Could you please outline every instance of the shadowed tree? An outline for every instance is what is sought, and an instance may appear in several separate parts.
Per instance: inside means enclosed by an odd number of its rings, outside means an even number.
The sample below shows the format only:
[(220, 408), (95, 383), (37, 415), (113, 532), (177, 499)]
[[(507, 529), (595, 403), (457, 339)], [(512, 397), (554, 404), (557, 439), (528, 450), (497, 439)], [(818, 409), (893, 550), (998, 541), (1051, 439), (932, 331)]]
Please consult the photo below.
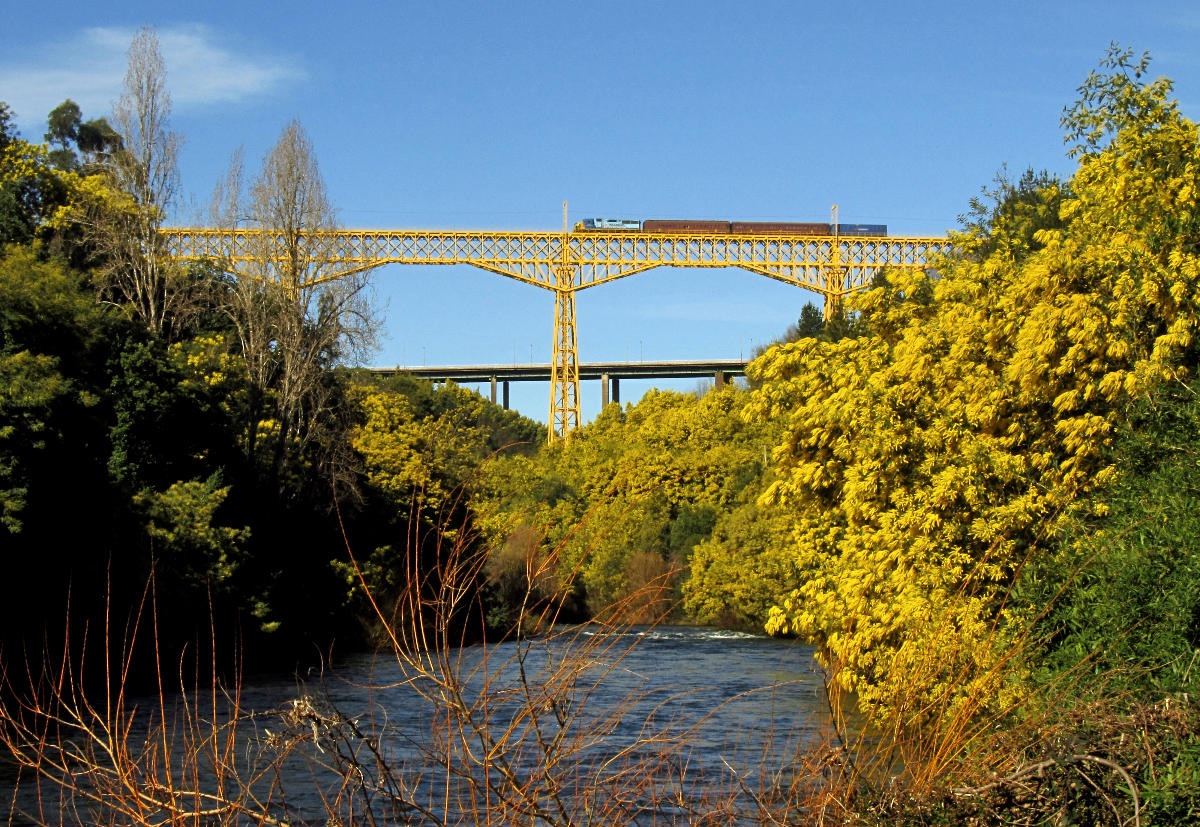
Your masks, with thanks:
[(50, 157), (52, 163), (60, 169), (73, 170), (78, 167), (78, 159), (72, 145), (77, 139), (79, 126), (82, 120), (82, 114), (79, 106), (72, 99), (67, 99), (49, 113), (47, 121), (48, 127), (43, 139), (55, 148), (51, 150)]
[(14, 115), (8, 104), (4, 101), (0, 101), (0, 151), (4, 150), (12, 141), (17, 139), (18, 133), (13, 121)]

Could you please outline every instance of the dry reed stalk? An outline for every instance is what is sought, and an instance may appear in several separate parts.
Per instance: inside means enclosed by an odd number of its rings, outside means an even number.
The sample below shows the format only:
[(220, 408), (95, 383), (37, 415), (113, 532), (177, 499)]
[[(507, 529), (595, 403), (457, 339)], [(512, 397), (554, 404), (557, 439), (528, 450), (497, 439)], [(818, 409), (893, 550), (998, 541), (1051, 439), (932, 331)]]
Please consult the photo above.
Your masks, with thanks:
[[(415, 555), (409, 555), (409, 585), (390, 608), (372, 602), (379, 620), (391, 629), (391, 653), (409, 684), (440, 712), (433, 739), (427, 746), (426, 765), (439, 767), (446, 781), (440, 793), (439, 823), (452, 823), (454, 813), (470, 813), (472, 824), (506, 824), (536, 821), (550, 825), (635, 823), (649, 811), (666, 808), (699, 816), (699, 809), (731, 813), (730, 799), (696, 801), (683, 794), (693, 783), (689, 754), (695, 734), (717, 710), (685, 726), (657, 722), (678, 696), (650, 699), (637, 691), (599, 708), (597, 694), (640, 640), (626, 618), (639, 616), (650, 602), (661, 602), (661, 594), (674, 573), (666, 570), (586, 624), (563, 627), (558, 622), (559, 599), (530, 602), (537, 583), (545, 582), (558, 561), (557, 552), (541, 557), (531, 544), (526, 557), (526, 598), (507, 643), (463, 648), (448, 619), (468, 610), (477, 592), (469, 587), (483, 572), (487, 556), (474, 551), (467, 535), (459, 533), (449, 548), (438, 548), (439, 570), (422, 575)], [(613, 744), (614, 733), (638, 715), (638, 735), (625, 743)], [(575, 573), (559, 579), (560, 590), (569, 591)]]
[[(188, 686), (179, 663), (180, 692), (168, 689), (158, 632), (153, 575), (121, 638), (111, 624), (111, 606), (106, 614), (102, 647), (103, 690), (89, 694), (86, 632), (76, 652), (71, 649), (72, 630), (67, 626), (60, 655), (52, 659), (47, 651), (40, 671), (28, 666), (19, 681), (6, 662), (4, 677), (5, 704), (0, 705), (0, 742), (20, 768), (31, 772), (36, 790), (36, 807), (12, 815), (39, 824), (83, 823), (101, 825), (229, 825), (250, 823), (283, 827), (288, 819), (271, 814), (271, 768), (243, 757), (246, 739), (240, 728), (248, 720), (240, 706), (240, 683), (224, 689), (215, 679), (215, 662), (207, 688), (201, 690), (199, 673)], [(136, 644), (147, 624), (158, 683), (154, 708), (140, 709), (128, 691)]]
[[(713, 705), (699, 720), (679, 722), (671, 710), (691, 689), (656, 694), (637, 687), (604, 701), (600, 689), (622, 673), (624, 661), (642, 638), (627, 621), (653, 604), (669, 612), (661, 596), (674, 572), (664, 571), (584, 625), (560, 625), (558, 596), (540, 600), (535, 585), (555, 581), (565, 595), (575, 577), (551, 577), (559, 551), (542, 556), (531, 546), (525, 563), (526, 595), (507, 641), (465, 646), (464, 618), (480, 618), (478, 588), (487, 560), (467, 530), (435, 533), (437, 566), (426, 569), (419, 554), (427, 540), (415, 519), (405, 561), (407, 584), (389, 605), (365, 590), (390, 644), (384, 650), (404, 676), (396, 683), (363, 687), (376, 699), (403, 685), (414, 690), (430, 705), (432, 726), (407, 760), (400, 760), (390, 739), (397, 736), (378, 703), (359, 716), (344, 713), (317, 692), (303, 689), (279, 710), (246, 710), (238, 680), (223, 688), (216, 667), (217, 637), (210, 625), (211, 670), (186, 676), (182, 658), (171, 673), (159, 644), (153, 578), (130, 625), (121, 635), (106, 621), (104, 632), (104, 692), (95, 702), (85, 694), (86, 648), (72, 657), (66, 638), (53, 670), (28, 671), (20, 685), (11, 669), (3, 674), (12, 702), (0, 706), (0, 743), (22, 768), (36, 775), (45, 797), (21, 817), (40, 824), (205, 825), (371, 824), (488, 825), (535, 823), (556, 827), (581, 825), (795, 823), (812, 784), (753, 755), (747, 772), (729, 768), (716, 778), (698, 768), (697, 734), (730, 699)], [(128, 693), (129, 679), (137, 647), (149, 647), (157, 678), (157, 695), (139, 707)], [(302, 774), (319, 803), (319, 814), (296, 806), (293, 791)]]

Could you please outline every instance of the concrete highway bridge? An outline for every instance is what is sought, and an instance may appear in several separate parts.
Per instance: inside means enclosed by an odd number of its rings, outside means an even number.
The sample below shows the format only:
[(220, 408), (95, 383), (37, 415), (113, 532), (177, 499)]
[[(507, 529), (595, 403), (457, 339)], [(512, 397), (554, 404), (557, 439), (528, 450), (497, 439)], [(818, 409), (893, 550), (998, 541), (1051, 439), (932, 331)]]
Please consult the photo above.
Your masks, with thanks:
[[(606, 407), (610, 401), (620, 403), (620, 379), (700, 378), (711, 378), (718, 390), (733, 377), (745, 375), (746, 360), (684, 360), (680, 361), (583, 363), (578, 365), (578, 377), (580, 381), (597, 380), (601, 381), (601, 408)], [(509, 409), (509, 386), (511, 382), (535, 381), (548, 382), (552, 380), (555, 366), (547, 364), (411, 367), (405, 366), (368, 368), (373, 373), (385, 375), (405, 373), (442, 383), (452, 381), (458, 384), (490, 384), (490, 401)], [(502, 392), (498, 403), (498, 389)]]

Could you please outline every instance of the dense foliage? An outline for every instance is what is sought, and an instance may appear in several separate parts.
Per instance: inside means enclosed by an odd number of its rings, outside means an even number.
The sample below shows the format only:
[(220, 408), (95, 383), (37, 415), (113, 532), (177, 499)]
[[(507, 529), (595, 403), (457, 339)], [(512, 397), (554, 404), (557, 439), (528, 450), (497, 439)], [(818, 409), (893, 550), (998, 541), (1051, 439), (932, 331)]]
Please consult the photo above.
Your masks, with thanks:
[(1132, 405), (1108, 454), (1119, 473), (1115, 483), (1094, 495), (1092, 508), (1080, 509), (1065, 527), (1053, 553), (1032, 560), (1014, 595), (1021, 603), (1050, 607), (1040, 622), (1049, 636), (1044, 664), (1051, 675), (1083, 665), (1086, 673), (1106, 690), (1150, 691), (1152, 695), (1195, 690), (1200, 684), (1200, 527), (1195, 507), (1200, 498), (1200, 384), (1195, 381), (1168, 384)]
[(709, 536), (720, 515), (753, 498), (754, 486), (762, 473), (765, 429), (748, 427), (737, 415), (745, 392), (729, 387), (700, 395), (651, 391), (635, 406), (612, 405), (563, 444), (543, 448), (536, 456), (500, 456), (486, 467), (477, 504), (481, 525), (497, 551), (495, 566), (501, 577), (515, 578), (529, 559), (552, 560), (555, 588), (568, 590), (592, 612), (637, 595), (628, 611), (649, 618), (673, 597), (682, 570), (690, 563), (695, 544)]
[[(234, 276), (216, 263), (184, 268), (137, 239), (163, 220), (160, 196), (128, 182), (126, 145), (102, 120), (83, 122), (79, 108), (69, 101), (50, 114), (50, 148), (20, 140), (3, 108), (0, 180), (0, 531), (12, 580), (38, 600), (5, 600), (3, 631), (5, 664), (37, 666), (39, 650), (81, 647), (83, 634), (99, 645), (107, 616), (118, 630), (136, 615), (148, 588), (156, 595), (158, 638), (165, 652), (190, 650), (216, 633), (220, 650), (253, 658), (258, 665), (312, 658), (337, 638), (352, 647), (376, 633), (374, 616), (364, 611), (350, 553), (360, 552), (367, 582), (384, 594), (415, 523), (435, 531), (466, 518), (465, 504), (453, 500), (478, 463), (503, 444), (537, 439), (538, 425), (452, 386), (439, 388), (405, 377), (385, 379), (350, 372), (340, 364), (370, 344), (374, 321), (370, 308), (343, 284), (312, 284), (311, 272)], [(253, 190), (266, 203), (273, 184), (285, 192), (288, 175), (306, 183), (310, 205), (320, 178), (298, 125), (291, 124)], [(137, 248), (147, 260), (130, 267), (124, 258)]]
[(753, 368), (762, 385), (754, 394), (749, 416), (783, 423), (785, 435), (775, 453), (781, 475), (763, 499), (788, 513), (802, 582), (772, 614), (769, 629), (797, 632), (818, 642), (824, 660), (868, 706), (884, 709), (913, 694), (917, 663), (935, 651), (944, 662), (922, 673), (920, 690), (932, 698), (953, 695), (996, 696), (999, 664), (1023, 630), (1028, 608), (1005, 598), (1025, 562), (1051, 553), (1083, 498), (1112, 481), (1116, 468), (1106, 449), (1125, 422), (1126, 407), (1165, 383), (1189, 376), (1196, 365), (1197, 281), (1197, 127), (1178, 114), (1166, 82), (1141, 83), (1145, 66), (1116, 51), (1102, 74), (1093, 74), (1064, 120), (1081, 167), (1068, 186), (1028, 175), (984, 223), (955, 238), (962, 252), (926, 272), (889, 272), (885, 283), (852, 301), (869, 333), (829, 345), (808, 341), (771, 350)]
[[(1091, 739), (1087, 731), (1038, 730), (1036, 716), (1087, 703), (1104, 714), (1070, 718), (1092, 726), (1101, 752), (1127, 736), (1146, 742), (1146, 752), (1123, 756), (1167, 824), (1181, 813), (1194, 818), (1200, 783), (1195, 742), (1180, 735), (1194, 716), (1169, 705), (1200, 684), (1200, 574), (1195, 560), (1198, 328), (1200, 321), (1200, 147), (1196, 125), (1178, 113), (1168, 80), (1147, 81), (1148, 60), (1115, 47), (1062, 118), (1070, 154), (1079, 164), (1069, 182), (1030, 170), (1014, 181), (1003, 173), (971, 203), (953, 253), (926, 270), (887, 270), (848, 303), (848, 319), (824, 331), (811, 310), (748, 370), (752, 389), (673, 401), (688, 429), (661, 418), (664, 396), (606, 413), (558, 452), (499, 466), (493, 499), (509, 522), (487, 522), (507, 555), (518, 539), (555, 554), (560, 575), (577, 571), (587, 598), (603, 604), (637, 588), (635, 555), (652, 549), (654, 563), (681, 568), (682, 611), (695, 620), (756, 624), (813, 642), (834, 686), (882, 725), (919, 789), (940, 777), (998, 765), (980, 735), (1006, 719), (1043, 748)], [(1168, 775), (1155, 774), (1158, 739), (1180, 751)], [(706, 424), (714, 403), (743, 418), (739, 426)], [(666, 543), (680, 524), (697, 527), (680, 549)], [(1011, 736), (1007, 760), (1039, 757)], [(697, 505), (713, 509), (698, 524)]]

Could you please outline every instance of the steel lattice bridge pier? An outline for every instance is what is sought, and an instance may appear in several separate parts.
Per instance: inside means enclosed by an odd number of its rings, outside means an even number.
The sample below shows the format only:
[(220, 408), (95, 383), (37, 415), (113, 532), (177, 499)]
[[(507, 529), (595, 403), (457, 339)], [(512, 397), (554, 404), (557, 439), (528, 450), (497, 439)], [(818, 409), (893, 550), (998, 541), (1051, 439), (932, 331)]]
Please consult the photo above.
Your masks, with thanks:
[[(580, 425), (579, 370), (575, 300), (576, 292), (659, 267), (715, 268), (736, 267), (817, 293), (823, 297), (825, 318), (830, 318), (848, 294), (868, 286), (879, 268), (923, 268), (952, 248), (948, 239), (935, 237), (857, 236), (773, 234), (724, 234), (599, 231), (542, 232), (486, 231), (347, 230), (286, 233), (266, 230), (163, 229), (169, 253), (182, 260), (213, 260), (234, 274), (294, 273), (295, 283), (308, 286), (388, 264), (433, 265), (467, 264), (555, 293), (549, 439), (565, 436)], [(320, 262), (319, 275), (306, 279), (307, 268), (296, 264), (298, 256), (307, 262)]]

